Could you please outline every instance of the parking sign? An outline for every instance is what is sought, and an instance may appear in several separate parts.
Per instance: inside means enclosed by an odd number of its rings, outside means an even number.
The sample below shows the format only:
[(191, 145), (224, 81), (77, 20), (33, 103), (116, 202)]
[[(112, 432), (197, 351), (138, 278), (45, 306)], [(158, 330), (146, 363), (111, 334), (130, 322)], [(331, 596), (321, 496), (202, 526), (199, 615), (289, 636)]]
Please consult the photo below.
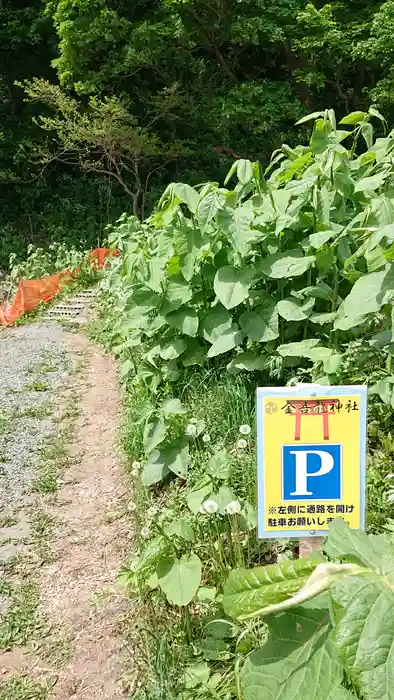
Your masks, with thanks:
[(261, 388), (257, 389), (258, 488), (258, 537), (265, 538), (324, 536), (328, 531), (329, 523), (335, 518), (342, 517), (354, 529), (364, 529), (365, 490), (366, 420), (366, 404), (367, 388), (363, 386), (337, 386), (299, 385), (295, 387)]

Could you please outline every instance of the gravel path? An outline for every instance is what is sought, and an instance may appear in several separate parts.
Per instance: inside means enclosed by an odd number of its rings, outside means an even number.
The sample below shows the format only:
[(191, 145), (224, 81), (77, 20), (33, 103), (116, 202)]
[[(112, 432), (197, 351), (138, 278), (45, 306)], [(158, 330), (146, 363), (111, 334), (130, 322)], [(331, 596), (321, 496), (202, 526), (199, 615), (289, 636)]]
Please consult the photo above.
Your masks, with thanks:
[(0, 513), (3, 515), (8, 507), (19, 503), (34, 477), (40, 450), (44, 442), (54, 432), (54, 425), (59, 414), (59, 395), (77, 366), (78, 356), (70, 347), (65, 333), (59, 325), (38, 323), (0, 331)]
[(23, 700), (29, 698), (52, 700), (117, 700), (123, 698), (124, 649), (120, 630), (130, 609), (116, 582), (117, 573), (130, 547), (134, 524), (128, 520), (125, 498), (130, 496), (117, 443), (117, 437), (121, 415), (121, 401), (115, 361), (93, 345), (83, 333), (71, 335), (55, 324), (43, 322), (0, 331), (0, 700)]

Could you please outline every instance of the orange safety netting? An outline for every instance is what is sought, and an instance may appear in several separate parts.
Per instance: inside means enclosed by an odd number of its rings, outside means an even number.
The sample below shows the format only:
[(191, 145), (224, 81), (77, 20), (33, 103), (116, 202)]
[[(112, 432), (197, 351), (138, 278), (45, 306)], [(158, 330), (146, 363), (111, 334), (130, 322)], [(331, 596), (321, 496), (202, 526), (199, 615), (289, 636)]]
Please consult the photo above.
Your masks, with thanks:
[[(0, 308), (0, 325), (7, 326), (13, 323), (22, 316), (25, 312), (34, 310), (42, 302), (47, 302), (54, 298), (61, 290), (65, 286), (74, 280), (78, 274), (79, 270), (73, 271), (66, 271), (36, 280), (23, 280), (19, 282), (15, 296), (12, 303)], [(118, 255), (118, 250), (113, 251), (108, 248), (97, 248), (89, 253), (88, 259), (94, 269), (105, 267), (108, 262), (108, 258)]]

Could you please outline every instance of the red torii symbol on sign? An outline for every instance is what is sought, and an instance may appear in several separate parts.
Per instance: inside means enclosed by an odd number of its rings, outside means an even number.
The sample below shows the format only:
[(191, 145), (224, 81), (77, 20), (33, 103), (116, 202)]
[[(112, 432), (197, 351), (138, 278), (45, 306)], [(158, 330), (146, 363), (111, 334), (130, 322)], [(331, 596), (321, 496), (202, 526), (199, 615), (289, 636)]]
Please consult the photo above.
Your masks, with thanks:
[(329, 440), (329, 430), (328, 415), (335, 415), (335, 410), (339, 408), (339, 399), (317, 399), (315, 400), (290, 400), (287, 405), (288, 405), (295, 409), (295, 414), (291, 411), (289, 415), (295, 415), (295, 440), (300, 440), (301, 430), (301, 418), (304, 416), (321, 416), (323, 425), (323, 434), (324, 440)]

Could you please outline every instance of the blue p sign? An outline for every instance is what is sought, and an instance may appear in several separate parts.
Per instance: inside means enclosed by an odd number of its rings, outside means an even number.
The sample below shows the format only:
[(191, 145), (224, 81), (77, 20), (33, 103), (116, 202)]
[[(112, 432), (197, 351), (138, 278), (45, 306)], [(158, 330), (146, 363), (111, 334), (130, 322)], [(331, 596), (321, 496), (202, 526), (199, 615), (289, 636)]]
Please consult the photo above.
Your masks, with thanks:
[(342, 468), (342, 446), (338, 444), (326, 444), (320, 445), (284, 445), (282, 456), (282, 488), (284, 501), (307, 500), (335, 500), (341, 498)]

